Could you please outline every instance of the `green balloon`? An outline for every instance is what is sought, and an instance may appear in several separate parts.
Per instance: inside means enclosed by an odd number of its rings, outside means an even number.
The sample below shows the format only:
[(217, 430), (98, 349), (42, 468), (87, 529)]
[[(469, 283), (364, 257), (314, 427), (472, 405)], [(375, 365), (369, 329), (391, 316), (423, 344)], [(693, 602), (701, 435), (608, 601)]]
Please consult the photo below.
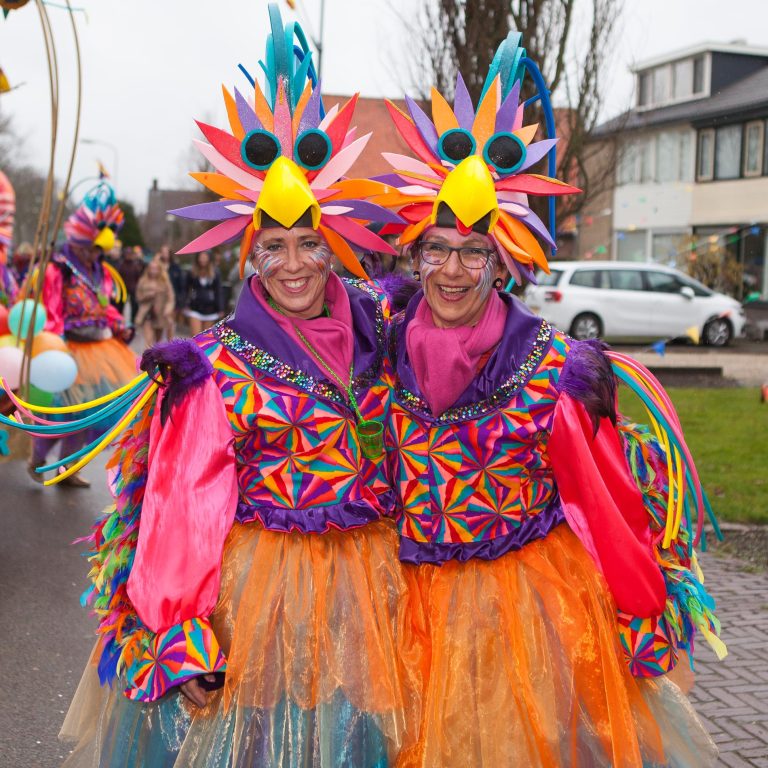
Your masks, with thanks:
[(54, 396), (52, 393), (46, 392), (30, 384), (29, 397), (29, 402), (34, 405), (46, 407), (52, 405)]

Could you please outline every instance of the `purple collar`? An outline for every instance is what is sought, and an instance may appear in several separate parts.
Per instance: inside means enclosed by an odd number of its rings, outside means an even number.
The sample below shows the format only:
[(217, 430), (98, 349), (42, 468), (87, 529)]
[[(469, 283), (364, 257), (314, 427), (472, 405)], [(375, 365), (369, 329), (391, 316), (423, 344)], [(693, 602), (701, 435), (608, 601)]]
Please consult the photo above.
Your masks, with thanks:
[[(513, 379), (524, 380), (519, 376), (522, 367), (534, 357), (540, 358), (552, 343), (548, 325), (517, 298), (503, 291), (500, 296), (507, 306), (507, 316), (502, 339), (480, 372), (439, 421), (453, 421), (457, 412), (481, 402), (498, 399), (499, 391)], [(391, 342), (392, 346), (391, 353), (396, 367), (396, 393), (400, 402), (414, 404), (414, 395), (418, 402), (416, 409), (426, 417), (433, 419), (418, 386), (415, 373), (408, 357), (406, 346), (406, 330), (424, 293), (420, 291), (411, 298), (399, 322), (393, 324)], [(530, 375), (523, 377), (526, 383)]]
[[(293, 369), (307, 373), (314, 379), (326, 381), (327, 375), (304, 346), (297, 343), (283, 332), (279, 326), (252, 294), (250, 282), (259, 278), (252, 276), (243, 287), (234, 314), (224, 323), (242, 338), (257, 348), (267, 352)], [(363, 281), (342, 280), (349, 298), (353, 324), (354, 338), (354, 386), (374, 381), (379, 375), (384, 352), (383, 311), (376, 292)]]

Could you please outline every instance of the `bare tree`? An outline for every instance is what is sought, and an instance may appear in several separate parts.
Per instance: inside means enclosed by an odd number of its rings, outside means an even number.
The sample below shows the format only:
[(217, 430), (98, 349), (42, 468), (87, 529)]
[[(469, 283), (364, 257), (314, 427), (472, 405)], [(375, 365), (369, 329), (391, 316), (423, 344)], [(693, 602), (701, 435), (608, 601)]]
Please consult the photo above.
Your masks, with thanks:
[[(510, 30), (520, 30), (528, 57), (538, 65), (555, 101), (566, 106), (555, 111), (559, 134), (563, 137), (557, 156), (557, 177), (581, 187), (585, 194), (561, 199), (558, 203), (558, 224), (578, 213), (589, 199), (613, 184), (616, 162), (616, 142), (607, 140), (597, 144), (591, 141), (603, 104), (603, 78), (624, 0), (424, 0), (419, 13), (410, 26), (414, 44), (410, 75), (422, 99), (426, 99), (432, 85), (449, 97), (453, 94), (457, 70), (461, 73), (476, 104), (495, 50)], [(542, 122), (541, 108), (537, 101), (527, 109), (526, 123)], [(530, 78), (525, 78), (522, 94), (527, 99), (535, 89)]]

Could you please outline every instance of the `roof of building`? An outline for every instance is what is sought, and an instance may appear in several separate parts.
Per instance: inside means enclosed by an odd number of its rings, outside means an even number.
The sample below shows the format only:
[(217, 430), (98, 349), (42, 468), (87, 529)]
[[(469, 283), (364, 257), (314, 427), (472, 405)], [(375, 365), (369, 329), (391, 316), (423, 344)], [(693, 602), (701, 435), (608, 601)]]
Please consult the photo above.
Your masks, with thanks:
[(595, 131), (595, 135), (609, 135), (620, 130), (640, 130), (668, 124), (691, 124), (696, 125), (725, 123), (737, 120), (742, 120), (752, 115), (761, 116), (768, 114), (768, 65), (766, 67), (734, 83), (709, 97), (703, 97), (660, 108), (643, 110), (631, 110), (598, 126)]
[(747, 45), (745, 41), (734, 41), (730, 43), (721, 43), (708, 41), (644, 60), (631, 67), (631, 71), (635, 73), (661, 65), (710, 52), (736, 54), (744, 56), (768, 57), (768, 47), (753, 46)]

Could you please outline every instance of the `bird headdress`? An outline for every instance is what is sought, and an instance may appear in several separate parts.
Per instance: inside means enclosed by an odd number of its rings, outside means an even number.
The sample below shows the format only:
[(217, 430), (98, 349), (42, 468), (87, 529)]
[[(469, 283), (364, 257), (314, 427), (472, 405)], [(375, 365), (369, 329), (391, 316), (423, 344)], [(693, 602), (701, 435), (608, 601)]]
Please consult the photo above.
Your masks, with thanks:
[(297, 23), (283, 24), (278, 8), (272, 3), (269, 8), (271, 29), (264, 59), (260, 64), (265, 76), (265, 90), (243, 68), (253, 90), (247, 95), (222, 87), (230, 130), (224, 130), (197, 122), (206, 140), (194, 143), (216, 172), (192, 173), (193, 177), (221, 198), (217, 201), (195, 205), (170, 212), (182, 217), (218, 223), (181, 249), (178, 253), (193, 253), (240, 239), (241, 275), (256, 233), (269, 226), (308, 226), (318, 231), (347, 270), (363, 278), (367, 277), (352, 248), (395, 253), (386, 242), (363, 225), (370, 222), (401, 222), (393, 212), (368, 202), (366, 198), (385, 189), (382, 184), (364, 179), (343, 178), (366, 146), (370, 134), (357, 138), (351, 123), (357, 96), (325, 113), (320, 90), (304, 34)]
[(116, 240), (115, 235), (123, 227), (124, 215), (117, 202), (114, 190), (105, 180), (101, 180), (95, 187), (87, 192), (82, 202), (64, 223), (64, 230), (67, 241), (76, 245), (87, 246), (94, 245), (100, 247), (106, 253), (114, 247)]
[[(554, 229), (554, 196), (580, 191), (554, 178), (554, 121), (546, 87), (537, 66), (526, 57), (519, 33), (510, 33), (496, 52), (476, 110), (460, 72), (457, 79), (453, 106), (433, 87), (431, 120), (415, 101), (406, 96), (407, 115), (390, 102), (386, 104), (397, 129), (416, 157), (384, 153), (395, 173), (379, 178), (391, 188), (371, 201), (395, 209), (409, 224), (400, 237), (401, 244), (413, 243), (431, 225), (456, 227), (462, 234), (474, 230), (490, 236), (513, 280), (532, 279), (536, 266), (548, 270), (546, 257), (537, 237), (555, 249), (554, 235), (528, 205), (528, 195), (550, 195), (550, 229)], [(520, 102), (521, 84), (526, 71), (530, 72), (538, 91), (534, 99), (541, 99), (549, 137), (535, 142), (538, 125), (523, 125), (524, 103)], [(550, 158), (549, 177), (529, 171), (549, 154)]]

